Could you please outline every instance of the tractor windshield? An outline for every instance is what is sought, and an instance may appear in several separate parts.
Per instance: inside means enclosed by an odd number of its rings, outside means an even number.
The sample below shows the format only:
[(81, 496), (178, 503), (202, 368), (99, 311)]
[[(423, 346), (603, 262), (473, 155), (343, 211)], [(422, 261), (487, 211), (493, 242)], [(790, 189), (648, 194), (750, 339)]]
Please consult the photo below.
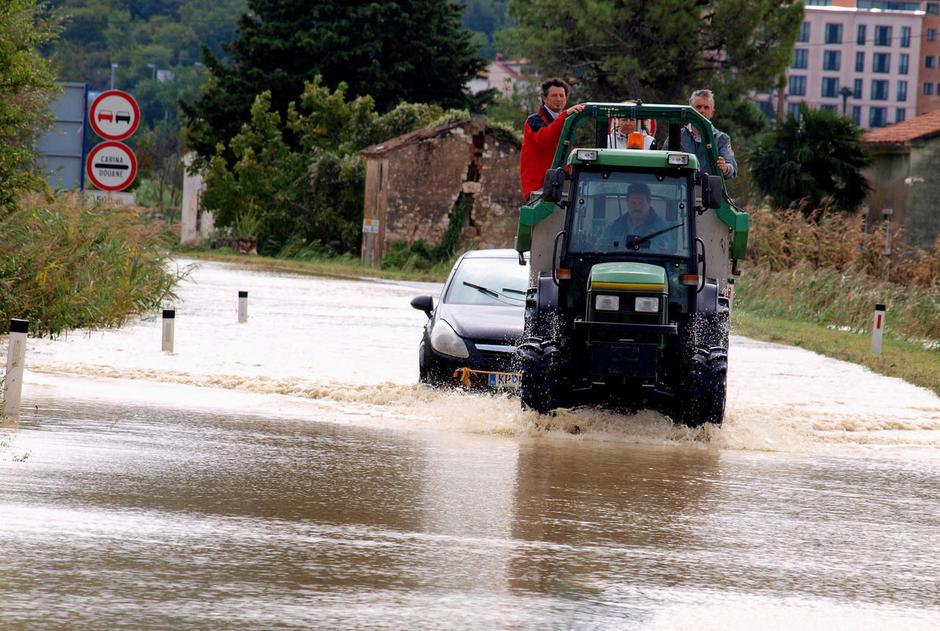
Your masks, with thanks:
[(691, 240), (688, 175), (675, 176), (659, 172), (602, 171), (580, 171), (571, 195), (571, 221), (568, 251), (578, 253), (631, 253), (657, 255), (689, 256)]

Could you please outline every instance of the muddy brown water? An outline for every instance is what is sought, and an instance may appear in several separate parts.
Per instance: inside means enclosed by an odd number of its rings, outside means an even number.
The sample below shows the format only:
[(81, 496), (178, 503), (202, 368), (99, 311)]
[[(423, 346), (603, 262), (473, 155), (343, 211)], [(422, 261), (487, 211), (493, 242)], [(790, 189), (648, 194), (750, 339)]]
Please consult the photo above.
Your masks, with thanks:
[[(0, 426), (0, 628), (272, 628), (925, 629), (940, 626), (940, 400), (924, 390), (799, 350), (735, 338), (732, 343), (728, 420), (722, 428), (691, 432), (652, 412), (626, 416), (588, 409), (564, 411), (551, 421), (520, 409), (514, 397), (432, 391), (415, 385), (417, 340), (424, 315), (408, 307), (409, 297), (436, 287), (256, 274), (227, 265), (204, 264), (179, 291), (175, 354), (160, 353), (160, 321), (144, 321), (113, 332), (76, 333), (62, 340), (29, 340), (23, 413)], [(236, 290), (249, 290), (249, 323), (236, 323)]]

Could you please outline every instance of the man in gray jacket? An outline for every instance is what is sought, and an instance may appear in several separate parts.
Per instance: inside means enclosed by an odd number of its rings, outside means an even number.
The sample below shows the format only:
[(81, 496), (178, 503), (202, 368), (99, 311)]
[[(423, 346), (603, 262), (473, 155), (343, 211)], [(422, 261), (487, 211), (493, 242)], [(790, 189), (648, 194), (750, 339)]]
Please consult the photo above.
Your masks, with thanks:
[[(726, 179), (734, 178), (737, 174), (737, 165), (731, 143), (730, 137), (713, 126), (712, 131), (719, 156), (717, 160), (717, 165)], [(680, 136), (680, 151), (696, 154), (702, 169), (706, 163), (707, 150), (697, 132), (692, 126), (688, 125), (682, 128)], [(688, 103), (707, 119), (711, 119), (715, 111), (714, 95), (711, 90), (705, 89), (694, 90)]]

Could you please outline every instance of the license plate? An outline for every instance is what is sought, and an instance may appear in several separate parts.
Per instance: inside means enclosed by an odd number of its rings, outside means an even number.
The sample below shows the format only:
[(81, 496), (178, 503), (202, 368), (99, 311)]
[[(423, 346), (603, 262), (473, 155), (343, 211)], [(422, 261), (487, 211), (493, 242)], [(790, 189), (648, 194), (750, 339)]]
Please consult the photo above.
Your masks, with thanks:
[(520, 375), (516, 373), (488, 373), (487, 378), (487, 382), (490, 387), (497, 389), (518, 389), (520, 386)]

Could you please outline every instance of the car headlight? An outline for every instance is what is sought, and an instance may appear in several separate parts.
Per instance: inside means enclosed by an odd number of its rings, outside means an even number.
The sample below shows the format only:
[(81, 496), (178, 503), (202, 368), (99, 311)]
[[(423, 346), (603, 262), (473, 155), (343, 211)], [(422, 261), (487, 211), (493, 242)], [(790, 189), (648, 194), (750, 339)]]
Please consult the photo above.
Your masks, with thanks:
[(637, 297), (635, 300), (635, 308), (636, 312), (647, 313), (657, 313), (659, 310), (659, 298), (655, 297)]
[(447, 322), (439, 319), (434, 325), (430, 337), (432, 348), (440, 353), (459, 358), (466, 358), (470, 356), (466, 344)]

